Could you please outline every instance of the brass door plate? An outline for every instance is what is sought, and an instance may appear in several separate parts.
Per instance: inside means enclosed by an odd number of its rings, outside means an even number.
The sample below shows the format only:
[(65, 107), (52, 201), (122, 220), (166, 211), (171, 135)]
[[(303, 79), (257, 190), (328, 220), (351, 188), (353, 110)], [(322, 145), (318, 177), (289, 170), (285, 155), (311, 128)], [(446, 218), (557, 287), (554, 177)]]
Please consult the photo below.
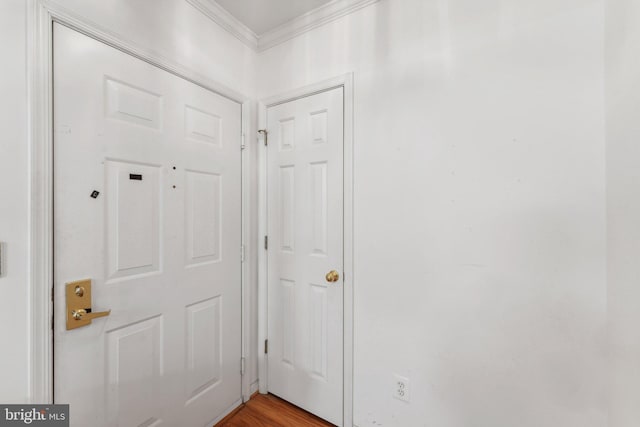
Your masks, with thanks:
[(111, 310), (96, 313), (92, 312), (92, 296), (91, 289), (92, 283), (91, 279), (81, 280), (67, 283), (65, 287), (66, 303), (66, 329), (70, 330), (89, 325), (94, 318), (108, 316)]

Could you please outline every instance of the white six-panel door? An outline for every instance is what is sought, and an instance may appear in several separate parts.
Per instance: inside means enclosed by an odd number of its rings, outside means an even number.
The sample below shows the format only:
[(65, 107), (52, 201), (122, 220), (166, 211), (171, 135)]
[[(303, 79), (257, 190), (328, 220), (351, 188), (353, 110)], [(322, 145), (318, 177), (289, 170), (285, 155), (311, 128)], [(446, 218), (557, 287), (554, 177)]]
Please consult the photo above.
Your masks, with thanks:
[[(331, 90), (267, 108), (268, 146), (267, 150), (268, 236), (268, 387), (269, 391), (337, 425), (342, 424), (343, 380), (343, 98), (343, 88)], [(327, 281), (325, 275), (334, 269), (342, 276), (335, 282)]]
[[(54, 24), (54, 176), (55, 402), (71, 404), (71, 426), (206, 426), (241, 400), (240, 356), (241, 352), (241, 269), (239, 253), (241, 238), (241, 105), (65, 27)], [(93, 311), (112, 309), (111, 315), (85, 327), (66, 331), (64, 283), (82, 279), (93, 279)]]

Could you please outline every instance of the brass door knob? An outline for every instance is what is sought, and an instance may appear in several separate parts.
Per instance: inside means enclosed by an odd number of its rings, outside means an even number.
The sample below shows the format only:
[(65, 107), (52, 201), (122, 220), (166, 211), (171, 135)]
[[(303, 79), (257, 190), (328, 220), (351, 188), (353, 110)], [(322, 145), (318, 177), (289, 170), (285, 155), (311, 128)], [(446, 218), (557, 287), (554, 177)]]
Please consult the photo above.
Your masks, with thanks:
[(339, 279), (339, 273), (335, 270), (333, 270), (328, 273), (327, 273), (325, 277), (327, 282), (332, 282), (330, 283), (337, 282)]
[(75, 309), (77, 310), (72, 310), (71, 315), (75, 320), (92, 320), (96, 318), (109, 316), (111, 310), (100, 312), (89, 312), (85, 309)]
[(87, 314), (87, 313), (85, 309), (78, 309), (72, 311), (72, 317), (76, 320), (81, 320), (83, 316)]

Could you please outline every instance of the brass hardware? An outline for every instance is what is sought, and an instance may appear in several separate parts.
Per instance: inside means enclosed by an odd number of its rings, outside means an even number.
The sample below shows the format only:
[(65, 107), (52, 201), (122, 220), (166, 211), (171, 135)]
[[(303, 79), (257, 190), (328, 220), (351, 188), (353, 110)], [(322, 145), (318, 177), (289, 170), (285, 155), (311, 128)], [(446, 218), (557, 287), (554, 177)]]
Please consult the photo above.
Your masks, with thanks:
[(333, 270), (328, 273), (327, 273), (325, 277), (327, 282), (332, 282), (330, 283), (337, 282), (339, 279), (339, 274), (337, 271)]
[(108, 316), (112, 310), (100, 312), (92, 312), (91, 303), (91, 279), (81, 280), (82, 281), (71, 282), (66, 284), (67, 330), (71, 330), (91, 324), (93, 319)]
[(105, 317), (109, 315), (111, 310), (107, 311), (100, 312), (94, 313), (89, 313), (84, 309), (78, 309), (72, 311), (72, 317), (76, 320), (88, 319), (90, 320), (101, 317)]

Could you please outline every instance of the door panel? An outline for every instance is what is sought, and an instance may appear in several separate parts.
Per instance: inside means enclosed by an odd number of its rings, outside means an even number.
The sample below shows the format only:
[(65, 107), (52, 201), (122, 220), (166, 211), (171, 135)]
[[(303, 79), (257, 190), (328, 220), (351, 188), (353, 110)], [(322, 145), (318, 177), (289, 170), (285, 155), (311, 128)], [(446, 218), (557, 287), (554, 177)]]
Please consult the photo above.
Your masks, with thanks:
[[(107, 241), (107, 283), (128, 278), (134, 278), (143, 273), (160, 272), (160, 201), (161, 197), (160, 174), (159, 166), (143, 165), (120, 161), (106, 160), (104, 164), (105, 170), (106, 227)], [(130, 179), (132, 175), (139, 175), (142, 179), (138, 181)]]
[(335, 424), (342, 424), (343, 350), (343, 286), (342, 277), (337, 282), (327, 282), (325, 275), (334, 269), (342, 276), (343, 266), (343, 89), (339, 88), (275, 106), (267, 110), (269, 136), (268, 157), (268, 226), (269, 241), (268, 262), (268, 336), (269, 340), (268, 367), (269, 391)]
[[(240, 356), (241, 352), (240, 248), (241, 216), (241, 105), (58, 24), (54, 24), (54, 179), (55, 401), (71, 404), (72, 426), (205, 426), (241, 400)], [(94, 311), (112, 309), (110, 316), (94, 320), (89, 326), (67, 331), (64, 286), (69, 281), (92, 278)]]

